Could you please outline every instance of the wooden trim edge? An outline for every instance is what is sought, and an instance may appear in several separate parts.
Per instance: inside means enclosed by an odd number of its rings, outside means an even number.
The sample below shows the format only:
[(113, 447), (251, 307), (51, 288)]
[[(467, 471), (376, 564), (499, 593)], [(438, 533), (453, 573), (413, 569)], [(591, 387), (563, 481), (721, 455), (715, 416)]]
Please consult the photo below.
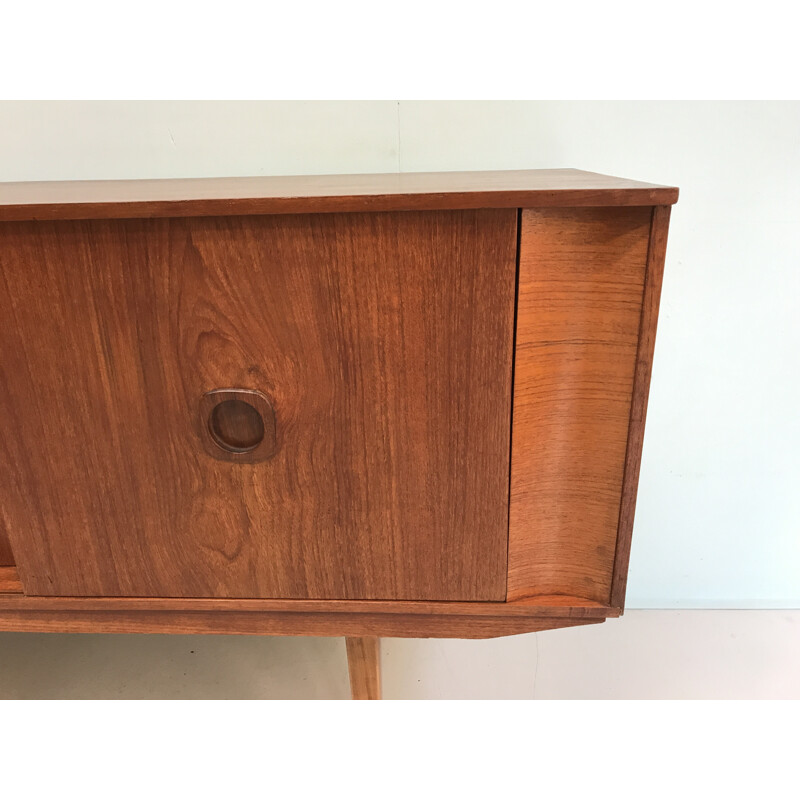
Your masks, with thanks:
[(509, 603), (410, 602), (313, 600), (236, 600), (148, 598), (92, 598), (34, 597), (21, 594), (0, 594), (0, 630), (13, 631), (77, 633), (137, 633), (349, 636), (488, 638), (603, 622), (608, 617), (618, 616), (621, 610), (573, 597), (535, 597)]
[(631, 544), (651, 376), (671, 208), (667, 205), (657, 205), (653, 210), (646, 268), (638, 348), (636, 361), (618, 527), (617, 542), (609, 602), (612, 607), (624, 609)]
[(0, 566), (0, 594), (10, 593), (11, 594), (18, 594), (22, 593), (22, 586), (17, 569), (13, 566)]
[(68, 612), (0, 610), (0, 631), (73, 633), (221, 634), (240, 635), (369, 636), (407, 638), (458, 638), (481, 639), (591, 624), (602, 623), (604, 619), (556, 619), (493, 617), (467, 617), (455, 615), (355, 614), (332, 612), (210, 612), (156, 611), (152, 612), (100, 611), (72, 611)]
[(400, 211), (456, 210), (514, 208), (630, 206), (645, 206), (674, 204), (678, 198), (678, 188), (664, 188), (525, 190), (510, 190), (343, 196), (242, 198), (19, 204), (0, 205), (0, 221), (29, 221), (190, 217)]
[(212, 612), (217, 614), (238, 613), (283, 613), (400, 614), (408, 616), (455, 616), (469, 618), (489, 617), (551, 619), (598, 619), (615, 616), (618, 609), (577, 597), (548, 596), (532, 597), (512, 602), (443, 602), (405, 601), (242, 599), (87, 597), (50, 597), (15, 594), (0, 596), (0, 611), (31, 612), (101, 612), (138, 613), (168, 612), (181, 613)]

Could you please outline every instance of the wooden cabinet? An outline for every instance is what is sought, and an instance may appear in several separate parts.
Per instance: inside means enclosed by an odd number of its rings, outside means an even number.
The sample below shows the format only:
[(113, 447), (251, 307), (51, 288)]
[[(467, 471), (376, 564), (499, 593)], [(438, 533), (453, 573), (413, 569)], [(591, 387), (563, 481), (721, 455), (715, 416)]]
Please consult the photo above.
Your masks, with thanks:
[[(601, 621), (622, 611), (669, 211), (678, 190), (571, 170), (158, 181), (0, 184), (0, 372), (0, 443), (6, 478), (0, 488), (0, 630), (202, 632), (376, 636), (492, 636)], [(350, 652), (375, 652), (365, 639)]]
[[(4, 500), (7, 531), (25, 591), (38, 596), (97, 596), (426, 600), (501, 600), (505, 598), (516, 212), (484, 210), (5, 223), (3, 265), (6, 288), (0, 311), (9, 324), (0, 348), (6, 387), (2, 436), (9, 468), (25, 482)], [(234, 394), (222, 402), (201, 402), (208, 393), (231, 388), (259, 392), (267, 411), (253, 412), (256, 428), (269, 416), (270, 450), (254, 464), (247, 450), (213, 434), (235, 402), (254, 407)]]

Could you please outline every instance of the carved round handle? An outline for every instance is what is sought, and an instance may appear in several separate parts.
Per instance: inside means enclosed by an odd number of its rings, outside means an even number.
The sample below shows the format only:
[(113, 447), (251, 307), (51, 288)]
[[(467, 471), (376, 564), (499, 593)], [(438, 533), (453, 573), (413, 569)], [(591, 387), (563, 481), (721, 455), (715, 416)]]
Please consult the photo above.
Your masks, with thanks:
[(221, 402), (212, 409), (209, 421), (209, 428), (213, 439), (220, 447), (233, 453), (244, 453), (253, 451), (261, 442), (264, 436), (264, 426), (261, 414), (250, 404), (240, 399), (229, 399)]
[(265, 460), (274, 454), (276, 448), (275, 415), (269, 400), (259, 391), (247, 389), (215, 389), (203, 395), (200, 404), (200, 432), (207, 453), (218, 459), (244, 463), (252, 463)]

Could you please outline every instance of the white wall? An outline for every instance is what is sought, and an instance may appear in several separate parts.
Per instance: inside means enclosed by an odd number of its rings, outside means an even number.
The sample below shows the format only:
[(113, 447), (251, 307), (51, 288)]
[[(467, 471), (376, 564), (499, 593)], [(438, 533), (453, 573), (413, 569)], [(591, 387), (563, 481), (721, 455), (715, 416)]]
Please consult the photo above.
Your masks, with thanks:
[(564, 167), (568, 166), (681, 186), (681, 199), (673, 212), (630, 573), (628, 607), (797, 607), (800, 603), (800, 328), (800, 103), (570, 102), (383, 102), (223, 103), (0, 103), (0, 181), (25, 180)]
[[(757, 610), (639, 610), (603, 624), (486, 640), (382, 639), (383, 696), (388, 699), (800, 699), (800, 611)], [(224, 636), (100, 635), (0, 633), (0, 699), (346, 699), (349, 694), (344, 640), (339, 638)]]

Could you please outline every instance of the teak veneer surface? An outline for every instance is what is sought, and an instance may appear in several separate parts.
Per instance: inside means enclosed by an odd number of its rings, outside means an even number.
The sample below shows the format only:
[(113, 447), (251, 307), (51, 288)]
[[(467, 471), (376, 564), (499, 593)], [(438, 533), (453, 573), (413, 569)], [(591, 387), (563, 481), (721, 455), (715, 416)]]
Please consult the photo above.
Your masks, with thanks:
[[(0, 225), (0, 313), (5, 325), (0, 342), (0, 450), (4, 465), (3, 518), (26, 594), (77, 596), (344, 598), (428, 600), (501, 600), (505, 598), (516, 225), (515, 210), (7, 223)], [(269, 398), (276, 416), (277, 453), (261, 463), (231, 463), (208, 456), (201, 440), (200, 399), (209, 390), (230, 387), (257, 389)]]
[(494, 617), (473, 618), (456, 615), (407, 616), (393, 613), (351, 614), (327, 611), (315, 613), (280, 612), (260, 613), (238, 612), (172, 612), (166, 611), (104, 612), (0, 611), (0, 630), (29, 632), (93, 633), (225, 634), (311, 636), (380, 636), (403, 638), (455, 638), (480, 639), (600, 623), (602, 619), (549, 619), (508, 617), (501, 613)]
[(0, 594), (0, 630), (127, 633), (208, 633), (333, 636), (376, 636), (484, 638), (603, 622), (606, 617), (618, 616), (620, 611), (581, 598), (553, 597), (532, 598), (518, 603), (495, 603), (265, 600), (197, 600), (166, 598), (86, 598), (28, 597), (18, 594)]
[[(263, 613), (286, 612), (322, 612), (327, 611), (349, 614), (395, 613), (407, 616), (448, 616), (455, 615), (473, 617), (504, 615), (542, 619), (601, 619), (620, 615), (620, 610), (581, 598), (544, 596), (506, 603), (496, 602), (367, 601), (357, 600), (220, 599), (206, 598), (64, 597), (21, 596), (0, 596), (0, 610), (69, 612), (86, 611), (123, 612), (146, 611), (183, 612), (254, 612)], [(15, 580), (16, 573), (12, 570), (8, 573), (11, 580)]]
[(0, 593), (0, 630), (127, 633), (196, 633), (333, 636), (374, 636), (486, 638), (603, 622), (606, 618), (619, 616), (620, 611), (579, 597), (540, 597), (512, 603), (492, 602), (443, 602), (177, 599), (173, 598), (89, 598), (33, 597)]
[(440, 210), (488, 208), (517, 208), (624, 205), (668, 205), (677, 201), (678, 189), (571, 169), (536, 170), (265, 177), (0, 183), (0, 220), (85, 219), (343, 212), (348, 211)]
[(533, 594), (568, 594), (608, 603), (613, 572), (652, 210), (648, 208), (524, 209), (521, 221), (512, 443), (508, 586), (510, 601)]

